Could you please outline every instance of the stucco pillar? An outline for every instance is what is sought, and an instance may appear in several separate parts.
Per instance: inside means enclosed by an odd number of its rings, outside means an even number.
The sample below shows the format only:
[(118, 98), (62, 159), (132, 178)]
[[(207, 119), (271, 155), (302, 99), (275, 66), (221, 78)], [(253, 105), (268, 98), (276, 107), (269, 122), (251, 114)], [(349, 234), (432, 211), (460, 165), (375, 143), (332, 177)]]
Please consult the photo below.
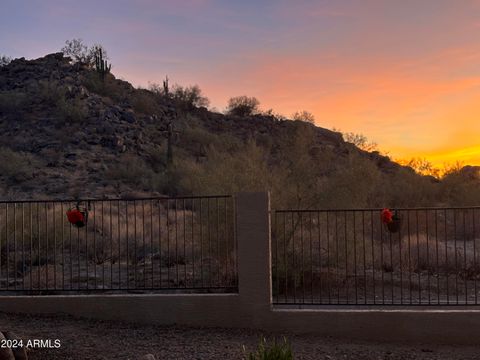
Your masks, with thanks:
[(238, 254), (238, 264), (239, 298), (242, 310), (246, 321), (253, 325), (261, 325), (265, 319), (271, 307), (272, 293), (271, 285), (270, 228), (270, 203), (269, 192), (256, 192), (254, 193), (240, 193), (235, 195), (236, 207), (236, 223)]

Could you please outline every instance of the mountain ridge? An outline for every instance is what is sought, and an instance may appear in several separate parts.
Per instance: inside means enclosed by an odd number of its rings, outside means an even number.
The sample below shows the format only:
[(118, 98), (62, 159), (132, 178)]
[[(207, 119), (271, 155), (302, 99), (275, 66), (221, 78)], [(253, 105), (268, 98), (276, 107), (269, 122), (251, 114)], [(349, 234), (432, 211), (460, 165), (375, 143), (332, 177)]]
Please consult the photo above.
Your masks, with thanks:
[[(212, 112), (203, 107), (180, 104), (173, 99), (144, 89), (136, 89), (126, 81), (116, 79), (111, 73), (102, 81), (91, 67), (73, 62), (61, 53), (54, 53), (34, 60), (16, 59), (0, 69), (0, 158), (5, 164), (0, 176), (0, 196), (5, 199), (91, 197), (114, 198), (129, 196), (171, 195), (213, 192), (217, 183), (217, 191), (254, 190), (277, 190), (277, 194), (291, 192), (281, 203), (307, 206), (305, 200), (309, 189), (318, 193), (317, 189), (333, 191), (336, 182), (328, 179), (334, 173), (347, 191), (356, 196), (347, 181), (351, 168), (360, 174), (363, 166), (370, 169), (379, 185), (393, 183), (395, 177), (427, 186), (439, 181), (432, 178), (420, 176), (411, 169), (400, 165), (377, 152), (366, 152), (344, 141), (341, 134), (306, 122), (278, 119), (271, 115), (260, 114), (242, 117)], [(232, 172), (230, 183), (218, 185), (218, 179), (210, 179), (205, 169), (213, 168), (212, 158), (226, 168), (216, 178)], [(172, 164), (167, 157), (169, 123), (173, 126), (175, 135), (171, 145), (174, 156)], [(242, 181), (243, 169), (252, 166), (265, 175), (263, 180), (256, 174)], [(249, 151), (255, 154), (234, 169), (225, 170)], [(309, 182), (302, 191), (294, 191), (303, 176)], [(358, 202), (374, 203), (375, 195), (371, 192)], [(328, 205), (336, 202), (320, 196), (314, 202)]]

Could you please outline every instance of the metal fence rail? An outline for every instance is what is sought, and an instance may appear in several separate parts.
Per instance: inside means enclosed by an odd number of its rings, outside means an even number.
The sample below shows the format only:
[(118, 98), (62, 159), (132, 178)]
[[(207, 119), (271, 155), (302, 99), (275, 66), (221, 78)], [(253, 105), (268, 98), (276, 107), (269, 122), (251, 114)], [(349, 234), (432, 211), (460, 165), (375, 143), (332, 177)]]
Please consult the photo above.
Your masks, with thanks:
[(78, 203), (88, 210), (88, 221), (84, 227), (78, 228), (68, 222), (66, 214), (67, 210), (76, 207), (78, 201), (48, 201), (0, 202), (0, 292), (33, 293), (83, 293), (97, 291), (109, 292), (174, 290), (179, 291), (235, 291), (237, 287), (236, 252), (233, 196), (207, 196), (203, 197), (159, 198), (114, 200), (83, 200)]
[(277, 304), (372, 305), (464, 305), (478, 304), (480, 284), (476, 284), (480, 274), (478, 251), (480, 236), (480, 207), (463, 208), (440, 208), (396, 209), (401, 221), (398, 232), (390, 232), (381, 219), (381, 209), (339, 210), (278, 210), (272, 212), (272, 248), (273, 300)]

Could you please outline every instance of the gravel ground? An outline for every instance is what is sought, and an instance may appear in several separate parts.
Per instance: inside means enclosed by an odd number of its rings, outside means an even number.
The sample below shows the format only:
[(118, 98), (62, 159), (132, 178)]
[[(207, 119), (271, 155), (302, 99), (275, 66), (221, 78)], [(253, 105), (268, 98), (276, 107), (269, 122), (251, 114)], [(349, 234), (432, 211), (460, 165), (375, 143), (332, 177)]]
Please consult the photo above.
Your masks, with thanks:
[[(94, 359), (126, 359), (136, 360), (149, 353), (155, 355), (157, 359), (242, 359), (242, 345), (251, 350), (255, 347), (261, 334), (273, 339), (273, 334), (263, 334), (256, 331), (244, 330), (211, 329), (138, 325), (121, 322), (78, 319), (63, 315), (53, 316), (30, 316), (0, 313), (1, 330), (12, 330), (25, 340), (32, 339), (60, 339), (62, 347), (55, 349), (34, 349), (29, 352), (29, 359), (34, 360), (65, 359), (79, 360)], [(455, 360), (480, 359), (480, 347), (453, 347), (425, 345), (383, 344), (367, 342), (351, 342), (315, 336), (285, 334), (292, 344), (296, 359), (357, 360), (432, 359)], [(277, 338), (283, 336), (276, 334)]]

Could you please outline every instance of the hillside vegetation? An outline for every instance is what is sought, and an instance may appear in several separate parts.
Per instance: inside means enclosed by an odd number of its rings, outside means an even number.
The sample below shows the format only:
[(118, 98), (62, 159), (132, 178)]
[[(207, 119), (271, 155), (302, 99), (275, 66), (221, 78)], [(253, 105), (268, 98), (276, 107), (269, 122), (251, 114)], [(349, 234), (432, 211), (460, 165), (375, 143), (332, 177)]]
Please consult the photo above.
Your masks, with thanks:
[(307, 121), (279, 119), (274, 115), (256, 114), (232, 111), (227, 115), (207, 110), (198, 88), (183, 88), (185, 96), (176, 97), (152, 87), (153, 91), (135, 88), (126, 81), (119, 80), (109, 73), (102, 77), (91, 67), (57, 53), (34, 60), (17, 59), (0, 66), (0, 198), (5, 199), (96, 197), (118, 197), (150, 195), (228, 194), (240, 191), (271, 191), (273, 207), (308, 208), (380, 207), (452, 205), (480, 205), (479, 167), (466, 167), (450, 173), (441, 180), (417, 174), (409, 166), (402, 166), (376, 152), (365, 151), (344, 140), (340, 133), (318, 127)]

